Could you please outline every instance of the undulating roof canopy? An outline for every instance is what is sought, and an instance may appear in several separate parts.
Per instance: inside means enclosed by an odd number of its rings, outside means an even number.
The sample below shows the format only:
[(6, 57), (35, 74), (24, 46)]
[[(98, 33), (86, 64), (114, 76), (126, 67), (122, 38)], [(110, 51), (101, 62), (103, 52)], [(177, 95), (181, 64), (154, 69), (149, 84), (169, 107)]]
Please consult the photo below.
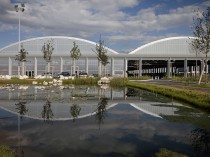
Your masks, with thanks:
[[(155, 41), (144, 45), (140, 47), (129, 53), (131, 55), (138, 55), (142, 57), (193, 57), (197, 56), (194, 54), (196, 53), (191, 44), (193, 37), (170, 37), (172, 38), (167, 38)], [(202, 55), (201, 53), (200, 55)]]
[[(167, 38), (155, 41), (144, 45), (127, 54), (122, 54), (115, 51), (106, 47), (108, 53), (107, 54), (108, 56), (123, 57), (179, 57), (195, 57), (195, 51), (190, 43), (191, 43), (193, 37), (170, 37), (172, 38)], [(48, 37), (44, 37), (34, 38), (26, 40), (21, 41), (21, 43), (25, 49), (29, 52), (29, 56), (31, 56), (42, 57), (43, 55), (41, 50), (43, 45), (52, 39), (54, 47), (53, 56), (70, 56), (70, 50), (71, 50), (73, 46), (73, 42), (75, 41), (79, 48), (83, 57), (96, 57), (95, 49), (97, 43), (90, 41), (78, 38), (71, 37), (57, 36), (50, 36)], [(12, 44), (1, 49), (0, 50), (0, 56), (10, 57), (13, 56), (17, 55), (19, 43), (18, 42), (13, 44)], [(204, 57), (204, 55), (200, 53), (198, 57)]]
[[(44, 37), (34, 38), (26, 40), (21, 41), (21, 45), (27, 50), (30, 56), (43, 56), (42, 51), (41, 52), (43, 44), (46, 43), (52, 40), (54, 49), (53, 54), (53, 56), (69, 56), (71, 50), (73, 46), (73, 42), (75, 41), (79, 48), (81, 52), (82, 56), (86, 56), (95, 57), (96, 55), (95, 51), (96, 45), (98, 43), (96, 43), (86, 40), (78, 38), (71, 37), (55, 36), (51, 36), (47, 37)], [(1, 49), (0, 50), (0, 55), (3, 56), (14, 56), (17, 54), (18, 50), (19, 42), (12, 44)], [(112, 55), (118, 54), (117, 52), (106, 47), (107, 51), (107, 54), (111, 56)]]

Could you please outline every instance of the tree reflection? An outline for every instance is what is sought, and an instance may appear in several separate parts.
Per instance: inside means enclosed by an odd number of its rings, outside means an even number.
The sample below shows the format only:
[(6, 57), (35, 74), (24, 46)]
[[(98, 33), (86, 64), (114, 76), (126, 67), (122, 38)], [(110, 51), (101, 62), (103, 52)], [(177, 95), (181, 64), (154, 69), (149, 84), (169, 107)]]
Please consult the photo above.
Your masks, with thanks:
[(193, 148), (194, 146), (195, 156), (198, 157), (202, 157), (206, 156), (204, 157), (210, 156), (210, 133), (207, 131), (203, 129), (199, 128), (192, 130), (191, 133), (190, 137), (192, 142)]
[(106, 110), (106, 107), (108, 103), (108, 98), (104, 97), (102, 99), (101, 97), (97, 107), (96, 115), (95, 115), (97, 122), (98, 120), (99, 128), (100, 126), (100, 125), (104, 122)]
[(43, 109), (41, 114), (43, 119), (46, 120), (52, 120), (54, 116), (54, 115), (51, 108), (51, 102), (48, 98), (46, 102), (43, 106)]
[(27, 107), (26, 109), (26, 104), (27, 102), (22, 100), (20, 101), (16, 104), (15, 105), (17, 106), (16, 110), (17, 108), (18, 112), (21, 116), (22, 119), (22, 116), (26, 114), (28, 111)]
[(81, 109), (81, 107), (79, 105), (75, 104), (73, 104), (70, 108), (70, 113), (73, 118), (73, 122), (75, 122), (75, 119), (79, 116)]

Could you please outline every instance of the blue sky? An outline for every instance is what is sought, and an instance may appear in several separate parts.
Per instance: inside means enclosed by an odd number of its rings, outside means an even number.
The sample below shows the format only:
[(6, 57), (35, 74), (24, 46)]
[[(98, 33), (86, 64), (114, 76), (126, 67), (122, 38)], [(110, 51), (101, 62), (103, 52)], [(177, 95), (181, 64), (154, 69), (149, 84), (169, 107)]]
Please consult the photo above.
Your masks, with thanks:
[(26, 4), (26, 9), (24, 13), (21, 13), (21, 40), (38, 37), (47, 36), (68, 36), (86, 39), (91, 41), (98, 42), (100, 35), (100, 33), (106, 46), (118, 52), (129, 52), (144, 44), (167, 37), (182, 36), (191, 36), (192, 34), (191, 26), (193, 21), (194, 11), (198, 9), (204, 11), (210, 4), (210, 0), (58, 0), (0, 0), (0, 48), (18, 41), (18, 14), (14, 11), (14, 6), (16, 3), (23, 2)]

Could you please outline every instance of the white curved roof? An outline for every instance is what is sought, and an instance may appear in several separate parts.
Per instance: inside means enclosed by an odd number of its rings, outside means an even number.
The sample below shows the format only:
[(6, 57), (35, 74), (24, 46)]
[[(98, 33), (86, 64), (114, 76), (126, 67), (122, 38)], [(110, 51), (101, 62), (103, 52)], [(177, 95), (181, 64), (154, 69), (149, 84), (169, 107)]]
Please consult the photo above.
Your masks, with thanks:
[[(106, 47), (108, 56), (127, 57), (163, 57), (190, 57), (194, 58), (195, 56), (195, 52), (193, 48), (190, 43), (194, 37), (189, 37), (183, 36), (181, 37), (174, 37), (166, 38), (149, 43), (139, 47), (133, 51), (127, 54), (121, 54), (113, 50)], [(87, 40), (73, 37), (59, 36), (50, 36), (46, 37), (41, 37), (29, 39), (21, 41), (21, 45), (22, 43), (24, 47), (29, 53), (29, 56), (42, 57), (43, 55), (41, 51), (42, 47), (47, 41), (52, 39), (53, 40), (54, 48), (53, 56), (70, 56), (69, 53), (73, 46), (73, 42), (75, 41), (77, 45), (78, 45), (83, 57), (97, 57), (95, 51), (94, 53), (95, 49), (97, 43)], [(2, 56), (9, 57), (17, 55), (18, 49), (18, 42), (13, 44), (12, 44), (0, 49), (0, 56)], [(205, 55), (201, 54), (197, 57), (205, 57), (203, 56)]]
[(131, 55), (138, 55), (142, 57), (195, 57), (195, 52), (190, 44), (193, 38), (194, 37), (169, 37), (171, 38), (167, 38), (155, 41), (144, 45), (140, 47), (129, 53)]
[[(46, 37), (41, 37), (24, 40), (20, 42), (28, 52), (30, 56), (43, 56), (42, 52), (41, 51), (43, 44), (50, 40), (53, 40), (54, 49), (53, 54), (53, 56), (69, 56), (71, 50), (73, 46), (73, 42), (75, 41), (79, 48), (82, 55), (83, 56), (91, 56), (95, 57), (96, 55), (96, 53), (94, 51), (97, 43), (82, 39), (73, 37), (57, 36), (50, 36)], [(18, 46), (19, 42), (12, 44), (0, 49), (0, 55), (3, 56), (13, 56), (17, 54), (18, 50)], [(117, 54), (119, 53), (115, 51), (106, 47), (107, 51), (107, 54), (111, 56), (112, 55)]]

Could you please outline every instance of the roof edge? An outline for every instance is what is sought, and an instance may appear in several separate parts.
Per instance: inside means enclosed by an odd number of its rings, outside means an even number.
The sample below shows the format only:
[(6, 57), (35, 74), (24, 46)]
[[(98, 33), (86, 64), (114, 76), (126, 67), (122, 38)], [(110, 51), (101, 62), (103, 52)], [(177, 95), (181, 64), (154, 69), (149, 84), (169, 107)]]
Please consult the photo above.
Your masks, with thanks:
[(130, 52), (127, 54), (134, 54), (138, 51), (144, 48), (157, 43), (170, 40), (180, 39), (184, 39), (188, 38), (186, 39), (195, 38), (191, 36), (179, 36), (177, 37), (172, 37), (160, 39), (146, 44), (141, 46)]
[[(92, 41), (80, 38), (73, 37), (63, 36), (47, 36), (43, 37), (38, 37), (22, 40), (21, 39), (20, 43), (22, 43), (30, 41), (39, 40), (51, 38), (54, 39), (52, 38), (57, 39), (70, 39), (82, 41), (90, 44), (96, 45), (98, 43), (96, 43)], [(9, 47), (13, 46), (19, 43), (19, 42), (14, 42), (16, 43), (9, 44), (9, 45), (4, 47), (0, 49), (0, 52), (5, 49)], [(109, 50), (111, 52), (115, 54), (119, 54), (119, 53), (105, 46), (105, 48)]]

